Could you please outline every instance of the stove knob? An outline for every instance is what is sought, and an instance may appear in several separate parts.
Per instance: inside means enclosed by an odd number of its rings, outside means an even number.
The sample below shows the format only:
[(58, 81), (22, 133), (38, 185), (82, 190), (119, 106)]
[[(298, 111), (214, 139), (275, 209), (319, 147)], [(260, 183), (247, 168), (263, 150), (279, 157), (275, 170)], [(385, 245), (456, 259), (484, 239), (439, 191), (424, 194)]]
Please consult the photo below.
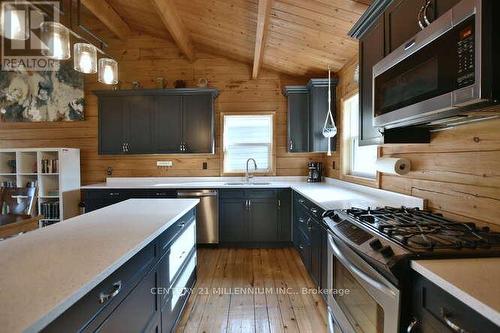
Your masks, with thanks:
[(383, 246), (383, 245), (379, 239), (374, 239), (376, 240), (371, 241), (369, 244), (371, 248), (377, 251), (381, 249)]
[(380, 251), (384, 258), (389, 258), (395, 255), (391, 247), (389, 246), (384, 246)]

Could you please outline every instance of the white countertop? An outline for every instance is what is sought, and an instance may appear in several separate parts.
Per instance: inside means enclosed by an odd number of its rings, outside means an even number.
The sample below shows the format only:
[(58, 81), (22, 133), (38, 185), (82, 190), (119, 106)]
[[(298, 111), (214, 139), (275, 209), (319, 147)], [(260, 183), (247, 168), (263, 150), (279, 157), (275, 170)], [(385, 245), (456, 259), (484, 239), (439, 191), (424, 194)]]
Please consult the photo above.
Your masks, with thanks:
[(0, 330), (4, 332), (37, 332), (56, 318), (164, 231), (187, 212), (198, 204), (199, 199), (134, 199), (129, 200), (28, 233), (0, 242)]
[(96, 184), (82, 187), (82, 189), (118, 189), (122, 188), (153, 189), (167, 188), (182, 189), (227, 189), (250, 188), (290, 188), (298, 192), (324, 209), (344, 209), (354, 207), (361, 208), (391, 206), (398, 207), (402, 206), (424, 208), (424, 203), (423, 199), (377, 189), (329, 178), (321, 183), (307, 183), (305, 177), (256, 177), (250, 182), (257, 183), (270, 183), (266, 185), (253, 185), (249, 184), (235, 185), (228, 185), (228, 183), (245, 183), (245, 179), (238, 177), (169, 177), (147, 178), (135, 177), (133, 178), (108, 178), (106, 183)]
[(480, 259), (420, 260), (416, 261), (412, 261), (412, 268), (423, 276), (490, 320), (500, 327), (500, 258), (482, 258)]

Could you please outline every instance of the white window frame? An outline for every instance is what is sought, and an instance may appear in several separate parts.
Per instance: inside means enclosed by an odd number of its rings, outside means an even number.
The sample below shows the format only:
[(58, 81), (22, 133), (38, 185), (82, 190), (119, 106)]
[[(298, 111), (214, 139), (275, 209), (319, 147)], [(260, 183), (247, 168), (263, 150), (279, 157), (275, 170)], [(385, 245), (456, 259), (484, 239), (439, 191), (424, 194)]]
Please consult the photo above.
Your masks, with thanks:
[[(351, 112), (359, 112), (359, 103), (358, 106), (358, 111), (354, 110), (348, 109), (346, 104), (350, 102), (353, 98), (359, 99), (359, 92), (355, 92), (341, 99), (342, 121), (342, 152), (341, 178), (347, 180), (365, 185), (377, 187), (379, 186), (379, 175), (377, 171), (375, 175), (371, 174), (367, 174), (353, 170), (355, 159), (356, 147), (359, 146), (359, 133), (352, 133), (353, 129), (351, 127)], [(377, 147), (376, 157), (379, 157), (380, 153), (380, 149)]]
[(253, 169), (253, 165), (250, 166), (253, 174), (267, 175), (274, 173), (274, 124), (275, 118), (273, 113), (221, 113), (222, 135), (222, 161), (221, 166), (223, 175), (240, 175), (245, 174), (246, 170), (226, 170), (226, 162), (225, 164), (227, 153), (225, 136), (226, 126), (225, 121), (226, 117), (240, 116), (243, 117), (257, 117), (261, 116), (270, 118), (271, 122), (270, 130), (270, 134), (271, 142), (267, 143), (250, 143), (232, 144), (232, 146), (243, 146), (268, 147), (268, 168), (264, 169), (260, 168), (254, 171)]

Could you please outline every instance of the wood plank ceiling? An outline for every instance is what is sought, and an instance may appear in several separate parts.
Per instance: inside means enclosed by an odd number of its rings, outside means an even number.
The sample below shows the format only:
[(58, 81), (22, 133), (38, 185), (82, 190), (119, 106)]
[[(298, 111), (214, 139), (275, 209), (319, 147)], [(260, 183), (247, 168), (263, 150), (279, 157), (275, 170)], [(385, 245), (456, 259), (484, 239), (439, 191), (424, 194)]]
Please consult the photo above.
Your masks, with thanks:
[(176, 42), (182, 53), (191, 61), (195, 60), (195, 51), (209, 52), (254, 65), (254, 78), (258, 75), (260, 66), (293, 75), (308, 76), (323, 74), (330, 64), (335, 72), (357, 53), (358, 44), (346, 34), (366, 9), (370, 0), (189, 0), (106, 0), (133, 31), (147, 34)]

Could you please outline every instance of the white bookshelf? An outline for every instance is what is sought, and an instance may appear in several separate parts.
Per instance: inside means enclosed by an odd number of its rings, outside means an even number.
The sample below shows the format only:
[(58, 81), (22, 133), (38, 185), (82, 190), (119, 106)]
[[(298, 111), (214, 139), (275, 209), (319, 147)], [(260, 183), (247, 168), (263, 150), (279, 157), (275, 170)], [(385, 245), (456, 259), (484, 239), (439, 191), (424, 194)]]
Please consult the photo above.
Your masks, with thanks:
[[(21, 149), (0, 149), (0, 182), (3, 186), (6, 181), (12, 186), (19, 187), (26, 187), (30, 182), (35, 182), (38, 188), (37, 197), (37, 202), (38, 214), (42, 214), (42, 207), (44, 203), (50, 203), (59, 202), (59, 209), (54, 209), (52, 212), (54, 216), (49, 216), (41, 221), (41, 226), (62, 221), (65, 219), (78, 215), (80, 195), (80, 150), (67, 148), (25, 148)], [(57, 169), (44, 169), (44, 160), (52, 161), (57, 160)], [(48, 163), (55, 166), (55, 163)]]

